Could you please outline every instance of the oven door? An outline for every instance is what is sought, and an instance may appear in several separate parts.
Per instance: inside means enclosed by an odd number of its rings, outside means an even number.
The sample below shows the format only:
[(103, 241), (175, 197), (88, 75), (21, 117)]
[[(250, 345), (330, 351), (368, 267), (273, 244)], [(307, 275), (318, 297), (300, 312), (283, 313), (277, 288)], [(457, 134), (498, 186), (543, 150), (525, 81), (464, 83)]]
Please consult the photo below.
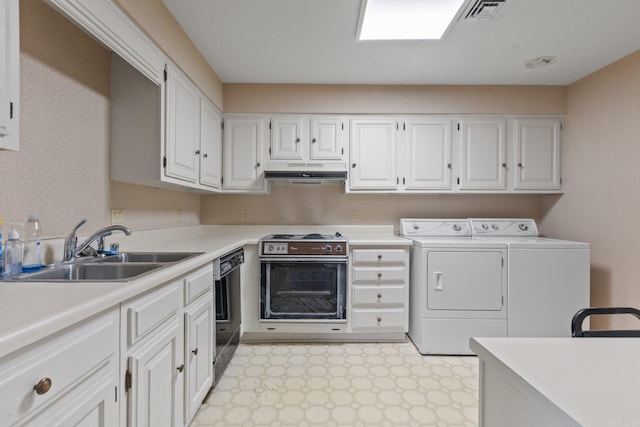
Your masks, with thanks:
[(347, 259), (305, 258), (303, 259), (264, 259), (260, 260), (261, 268), (261, 277), (260, 320), (321, 321), (329, 321), (344, 322), (346, 317), (346, 275)]

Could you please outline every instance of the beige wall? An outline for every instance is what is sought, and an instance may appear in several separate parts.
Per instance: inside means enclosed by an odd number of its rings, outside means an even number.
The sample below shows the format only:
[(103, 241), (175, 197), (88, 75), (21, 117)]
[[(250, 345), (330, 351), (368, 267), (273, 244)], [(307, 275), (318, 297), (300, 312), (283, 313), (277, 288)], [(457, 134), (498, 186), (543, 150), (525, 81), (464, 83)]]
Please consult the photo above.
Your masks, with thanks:
[[(545, 198), (543, 206), (544, 216), (541, 227), (555, 236), (591, 242), (592, 272), (592, 306), (640, 306), (640, 55), (639, 51), (569, 86), (568, 91), (568, 114), (566, 121), (564, 151), (565, 196)], [(639, 324), (623, 317), (609, 322), (599, 322), (599, 326), (619, 327), (627, 325), (637, 328)]]
[(566, 87), (562, 86), (396, 86), (348, 85), (294, 85), (272, 84), (224, 84), (225, 113), (357, 113), (374, 114), (391, 113), (404, 114), (427, 113), (452, 113), (456, 114), (473, 113), (500, 114), (563, 114), (567, 113), (566, 96)]
[[(203, 197), (201, 223), (217, 224), (393, 224), (397, 227), (400, 218), (407, 217), (501, 217), (505, 216), (539, 218), (539, 205), (538, 196), (444, 195), (405, 195), (345, 194), (342, 186), (335, 184), (318, 186), (314, 185), (273, 185), (271, 195), (220, 195)], [(242, 221), (237, 221), (238, 210), (244, 210), (246, 218)], [(353, 210), (358, 211), (358, 221), (353, 221)]]
[(223, 106), (223, 84), (211, 68), (177, 21), (169, 11), (162, 0), (115, 0), (139, 25), (164, 51), (193, 81), (210, 99), (222, 112)]
[(82, 230), (82, 234), (89, 233), (111, 223), (111, 207), (125, 208), (125, 224), (136, 230), (199, 223), (200, 197), (189, 193), (154, 189), (111, 182), (109, 178), (109, 131), (110, 53), (40, 0), (20, 0), (21, 49), (20, 58), (20, 152), (0, 151), (0, 198), (3, 202), (0, 214), (6, 222), (24, 222), (30, 212), (39, 214), (44, 230), (45, 237), (59, 237), (64, 235), (83, 217), (89, 220)]

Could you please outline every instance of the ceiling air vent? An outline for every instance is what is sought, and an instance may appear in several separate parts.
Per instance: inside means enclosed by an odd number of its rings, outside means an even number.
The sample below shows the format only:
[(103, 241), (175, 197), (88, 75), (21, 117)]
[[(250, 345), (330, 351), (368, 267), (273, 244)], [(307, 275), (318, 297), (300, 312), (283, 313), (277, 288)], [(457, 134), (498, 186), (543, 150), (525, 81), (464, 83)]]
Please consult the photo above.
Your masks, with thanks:
[(500, 16), (503, 12), (506, 5), (506, 0), (472, 0), (464, 12), (461, 16), (462, 20), (485, 20), (494, 19)]

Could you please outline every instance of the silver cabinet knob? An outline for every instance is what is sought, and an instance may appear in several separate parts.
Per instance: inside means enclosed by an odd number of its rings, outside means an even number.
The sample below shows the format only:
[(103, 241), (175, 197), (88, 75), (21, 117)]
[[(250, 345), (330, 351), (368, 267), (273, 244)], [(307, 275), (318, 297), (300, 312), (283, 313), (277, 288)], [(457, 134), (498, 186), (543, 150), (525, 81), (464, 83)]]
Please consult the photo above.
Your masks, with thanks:
[(382, 296), (379, 292), (379, 294), (377, 294), (377, 298), (380, 299), (382, 298)]
[(313, 138), (311, 142), (314, 143), (316, 143), (317, 139), (315, 138)]
[(261, 163), (259, 162), (257, 163), (256, 164), (256, 168), (260, 167), (261, 165)]
[(382, 320), (382, 318), (381, 317), (377, 317), (377, 322), (381, 322)]
[(196, 150), (195, 153), (196, 155), (200, 155), (201, 151), (200, 150)]
[(352, 166), (352, 168), (356, 168), (356, 163), (353, 163)]
[(299, 138), (296, 138), (295, 143), (297, 143), (301, 142), (301, 138), (297, 137)]
[(206, 153), (204, 153), (203, 156), (203, 158), (208, 158), (208, 154)]
[(383, 277), (382, 276), (382, 273), (378, 273), (377, 276), (379, 278)]
[(197, 356), (198, 352), (198, 348), (194, 348), (196, 349), (192, 350), (192, 354), (196, 356)]
[(181, 373), (183, 372), (184, 368), (184, 364), (181, 364), (181, 365), (177, 367), (177, 370)]
[(42, 395), (48, 392), (52, 386), (52, 382), (50, 378), (45, 377), (45, 378), (40, 379), (36, 385), (33, 388), (36, 392), (38, 395)]

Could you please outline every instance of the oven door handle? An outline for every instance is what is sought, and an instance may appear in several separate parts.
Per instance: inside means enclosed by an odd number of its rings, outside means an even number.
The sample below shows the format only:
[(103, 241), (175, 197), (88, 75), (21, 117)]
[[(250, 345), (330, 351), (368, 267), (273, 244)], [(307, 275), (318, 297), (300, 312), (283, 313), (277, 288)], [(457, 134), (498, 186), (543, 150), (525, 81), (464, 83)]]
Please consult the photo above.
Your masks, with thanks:
[(262, 257), (260, 259), (260, 263), (301, 263), (305, 262), (310, 263), (335, 263), (348, 264), (348, 258), (344, 257), (339, 258), (328, 256), (320, 256), (316, 257), (305, 257), (293, 258), (289, 257), (285, 258), (277, 257), (268, 257), (270, 258)]

